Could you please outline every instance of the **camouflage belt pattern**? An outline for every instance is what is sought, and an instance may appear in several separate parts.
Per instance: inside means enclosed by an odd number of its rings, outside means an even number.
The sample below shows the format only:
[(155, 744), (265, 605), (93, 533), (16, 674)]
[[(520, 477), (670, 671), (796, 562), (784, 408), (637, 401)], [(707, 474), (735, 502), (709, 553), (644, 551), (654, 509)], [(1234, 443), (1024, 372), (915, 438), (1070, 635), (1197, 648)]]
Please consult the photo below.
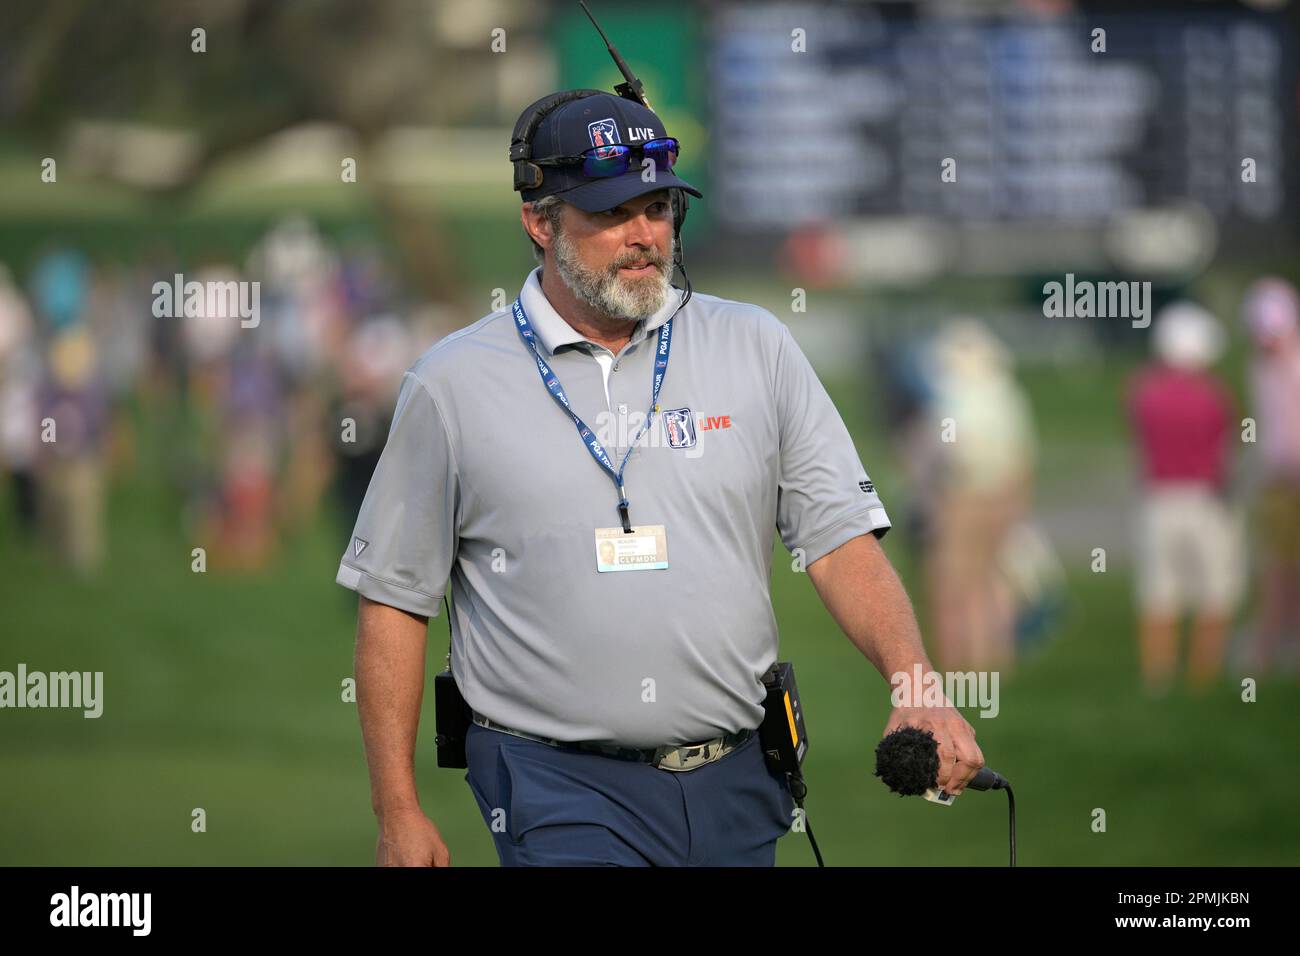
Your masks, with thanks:
[(658, 769), (677, 772), (688, 771), (718, 760), (748, 740), (755, 732), (749, 728), (735, 733), (694, 744), (653, 748), (634, 748), (596, 742), (563, 742), (526, 733), (493, 722), (475, 712), (472, 719), (480, 726), (549, 745), (557, 749), (573, 752), (593, 753), (618, 759), (648, 763)]

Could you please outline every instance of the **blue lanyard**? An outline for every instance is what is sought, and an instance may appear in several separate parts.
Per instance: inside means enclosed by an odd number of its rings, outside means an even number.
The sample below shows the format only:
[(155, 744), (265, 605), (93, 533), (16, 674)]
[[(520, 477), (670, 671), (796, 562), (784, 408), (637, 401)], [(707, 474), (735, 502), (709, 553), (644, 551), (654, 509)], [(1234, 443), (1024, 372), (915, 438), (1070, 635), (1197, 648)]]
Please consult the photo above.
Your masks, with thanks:
[(644, 422), (634, 438), (617, 471), (604, 448), (591, 430), (573, 410), (565, 392), (556, 375), (542, 357), (536, 339), (520, 299), (516, 299), (513, 308), (517, 329), (526, 346), (531, 349), (542, 379), (553, 399), (570, 415), (589, 453), (613, 480), (619, 494), (618, 509), (624, 533), (632, 533), (628, 511), (629, 503), (625, 491), (623, 477), (624, 470), (637, 441), (649, 426), (659, 408), (658, 398), (668, 364), (673, 322), (671, 318), (662, 325), (658, 338), (652, 386), (651, 403)]

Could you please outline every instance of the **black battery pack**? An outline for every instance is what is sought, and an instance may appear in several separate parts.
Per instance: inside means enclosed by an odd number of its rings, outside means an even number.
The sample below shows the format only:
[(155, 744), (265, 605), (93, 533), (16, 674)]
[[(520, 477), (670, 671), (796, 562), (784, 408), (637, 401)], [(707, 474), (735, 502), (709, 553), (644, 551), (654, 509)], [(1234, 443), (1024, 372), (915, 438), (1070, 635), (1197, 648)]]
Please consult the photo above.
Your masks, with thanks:
[(808, 748), (807, 733), (791, 662), (778, 662), (762, 677), (767, 693), (764, 703), (764, 718), (759, 730), (761, 744), (767, 764), (774, 772), (798, 775)]
[(472, 712), (461, 693), (449, 667), (434, 677), (435, 704), (435, 742), (438, 768), (467, 769), (467, 761), (465, 748), (467, 731), (472, 722)]

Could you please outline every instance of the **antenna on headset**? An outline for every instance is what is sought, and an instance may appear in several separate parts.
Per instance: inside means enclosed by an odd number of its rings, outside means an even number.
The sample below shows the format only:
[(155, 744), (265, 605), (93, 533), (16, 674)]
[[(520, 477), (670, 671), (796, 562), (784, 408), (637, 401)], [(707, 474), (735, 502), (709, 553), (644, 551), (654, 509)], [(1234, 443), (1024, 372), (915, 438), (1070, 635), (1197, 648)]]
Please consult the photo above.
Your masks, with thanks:
[(606, 35), (587, 6), (585, 0), (579, 0), (580, 5), (600, 35), (615, 63), (625, 78), (626, 82), (615, 86), (615, 92), (619, 95), (637, 102), (649, 109), (653, 109), (644, 93), (642, 82), (636, 77)]

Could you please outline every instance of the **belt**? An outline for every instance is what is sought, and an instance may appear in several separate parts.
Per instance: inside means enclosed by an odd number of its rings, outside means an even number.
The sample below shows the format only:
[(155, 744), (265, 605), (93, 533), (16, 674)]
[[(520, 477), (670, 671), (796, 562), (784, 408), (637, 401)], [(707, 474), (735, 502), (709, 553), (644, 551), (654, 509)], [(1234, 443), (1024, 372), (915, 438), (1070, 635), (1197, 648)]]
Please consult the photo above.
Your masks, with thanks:
[(619, 759), (647, 763), (656, 768), (669, 771), (688, 771), (717, 760), (734, 750), (754, 735), (754, 730), (746, 729), (699, 743), (677, 746), (666, 745), (654, 748), (635, 748), (597, 742), (565, 742), (530, 734), (500, 725), (473, 711), (473, 721), (480, 726), (549, 745), (562, 751), (592, 753)]

